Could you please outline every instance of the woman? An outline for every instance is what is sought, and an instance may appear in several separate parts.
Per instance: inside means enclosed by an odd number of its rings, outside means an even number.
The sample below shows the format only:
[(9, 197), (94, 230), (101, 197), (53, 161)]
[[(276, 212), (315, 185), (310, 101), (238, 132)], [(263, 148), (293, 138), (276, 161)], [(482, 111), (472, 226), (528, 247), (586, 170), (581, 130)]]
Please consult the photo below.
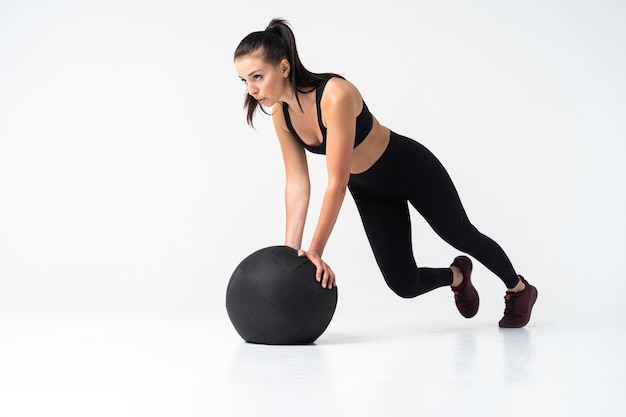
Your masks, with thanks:
[[(251, 33), (242, 40), (233, 55), (236, 71), (247, 88), (246, 107), (248, 124), (253, 125), (254, 112), (261, 106), (270, 107), (274, 126), (280, 144), (286, 172), (285, 202), (286, 206), (285, 245), (298, 249), (298, 255), (308, 257), (317, 268), (316, 278), (325, 289), (335, 286), (335, 273), (321, 257), (339, 213), (347, 188), (354, 199), (375, 257), (388, 286), (401, 297), (413, 297), (443, 286), (451, 286), (458, 310), (466, 318), (472, 317), (478, 312), (479, 296), (471, 282), (472, 262), (467, 256), (457, 256), (449, 268), (426, 268), (417, 266), (412, 251), (408, 202), (422, 215), (438, 235), (453, 247), (472, 256), (500, 278), (507, 287), (504, 316), (498, 324), (502, 327), (522, 327), (528, 323), (538, 291), (515, 271), (508, 257), (498, 244), (478, 231), (469, 221), (451, 179), (437, 158), (419, 143), (389, 130), (370, 113), (357, 88), (341, 76), (331, 73), (312, 73), (303, 66), (299, 58), (293, 33), (285, 19), (273, 19), (265, 30)], [(310, 184), (305, 150), (326, 155), (328, 181), (316, 227), (308, 249), (302, 249), (302, 239), (310, 194)]]

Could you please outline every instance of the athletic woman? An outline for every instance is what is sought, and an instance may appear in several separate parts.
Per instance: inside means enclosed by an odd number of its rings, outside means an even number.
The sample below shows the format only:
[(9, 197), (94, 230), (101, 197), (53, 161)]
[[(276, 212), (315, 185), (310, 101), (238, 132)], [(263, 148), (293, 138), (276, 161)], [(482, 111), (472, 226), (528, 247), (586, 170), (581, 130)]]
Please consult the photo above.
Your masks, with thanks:
[[(372, 115), (357, 88), (343, 77), (332, 73), (314, 73), (307, 70), (300, 61), (293, 32), (285, 19), (273, 19), (265, 30), (252, 32), (241, 41), (234, 54), (235, 70), (248, 89), (245, 103), (248, 124), (252, 125), (256, 109), (271, 108), (271, 116), (280, 145), (286, 173), (285, 199), (286, 213), (285, 245), (298, 249), (298, 255), (309, 258), (317, 268), (316, 278), (324, 288), (332, 288), (336, 282), (335, 273), (321, 257), (339, 213), (347, 188), (355, 201), (376, 261), (388, 286), (401, 297), (414, 297), (442, 286), (451, 286), (458, 310), (466, 318), (472, 317), (478, 312), (479, 296), (471, 281), (472, 263), (469, 257), (463, 255), (456, 257), (449, 268), (433, 268), (417, 267), (413, 254), (408, 203), (418, 211), (441, 238), (456, 249), (473, 257), (500, 278), (506, 286), (504, 315), (499, 323), (500, 327), (522, 327), (528, 323), (538, 291), (516, 272), (505, 252), (495, 241), (481, 233), (470, 222), (448, 173), (436, 157), (420, 143), (389, 130)], [(302, 250), (302, 238), (310, 197), (310, 181), (305, 151), (325, 155), (328, 179), (317, 224), (308, 248)]]

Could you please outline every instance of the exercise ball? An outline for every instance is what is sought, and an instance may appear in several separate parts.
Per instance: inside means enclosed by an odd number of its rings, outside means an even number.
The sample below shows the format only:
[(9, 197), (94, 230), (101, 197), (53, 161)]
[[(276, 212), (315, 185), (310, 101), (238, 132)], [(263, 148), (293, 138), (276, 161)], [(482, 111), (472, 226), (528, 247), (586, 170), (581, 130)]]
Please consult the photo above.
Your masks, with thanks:
[(230, 319), (235, 329), (244, 340), (251, 343), (276, 345), (311, 344), (326, 330), (334, 314), (337, 302), (337, 289), (334, 285), (332, 289), (323, 288), (315, 278), (316, 267), (307, 257), (298, 257), (296, 249), (286, 246), (271, 246), (256, 251), (243, 259), (233, 272), (228, 284), (226, 294), (226, 308)]

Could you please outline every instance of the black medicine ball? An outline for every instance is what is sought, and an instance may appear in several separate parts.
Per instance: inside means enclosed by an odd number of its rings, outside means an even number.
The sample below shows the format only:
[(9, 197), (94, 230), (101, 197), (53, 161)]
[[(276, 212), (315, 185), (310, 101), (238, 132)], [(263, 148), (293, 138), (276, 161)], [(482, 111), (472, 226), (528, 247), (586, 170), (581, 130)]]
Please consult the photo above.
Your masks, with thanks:
[(299, 258), (295, 249), (285, 246), (273, 246), (258, 250), (247, 257), (237, 266), (230, 279), (226, 293), (226, 306), (229, 317), (236, 330), (243, 339), (251, 343), (268, 344), (312, 344), (325, 331), (333, 316), (337, 302), (337, 288), (325, 289), (315, 278), (315, 265), (305, 257)]

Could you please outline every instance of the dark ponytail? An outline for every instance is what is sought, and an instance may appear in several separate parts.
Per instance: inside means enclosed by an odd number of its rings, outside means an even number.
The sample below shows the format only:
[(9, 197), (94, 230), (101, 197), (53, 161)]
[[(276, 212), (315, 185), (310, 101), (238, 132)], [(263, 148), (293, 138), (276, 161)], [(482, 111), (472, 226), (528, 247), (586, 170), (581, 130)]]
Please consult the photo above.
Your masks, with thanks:
[[(278, 65), (282, 59), (287, 59), (291, 66), (289, 78), (298, 103), (300, 105), (298, 93), (308, 93), (314, 90), (322, 81), (339, 75), (332, 73), (314, 73), (306, 69), (300, 60), (297, 50), (295, 37), (287, 21), (279, 18), (273, 18), (264, 31), (252, 32), (243, 39), (237, 47), (234, 54), (234, 59), (258, 52), (262, 53), (262, 57), (268, 64)], [(247, 94), (243, 105), (247, 112), (247, 123), (252, 126), (255, 112), (260, 105), (252, 96)], [(260, 108), (264, 113), (268, 114), (262, 107)]]

